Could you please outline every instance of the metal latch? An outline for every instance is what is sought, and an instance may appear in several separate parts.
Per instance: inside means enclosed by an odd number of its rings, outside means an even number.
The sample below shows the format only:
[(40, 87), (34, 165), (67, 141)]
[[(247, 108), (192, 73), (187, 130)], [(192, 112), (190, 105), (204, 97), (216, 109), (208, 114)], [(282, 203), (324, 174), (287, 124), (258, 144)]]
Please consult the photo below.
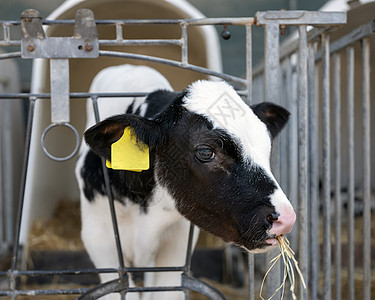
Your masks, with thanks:
[(42, 24), (42, 19), (38, 11), (33, 9), (28, 9), (22, 12), (21, 21), (21, 25), (23, 37), (21, 41), (21, 56), (26, 59), (45, 58), (50, 60), (50, 80), (51, 102), (51, 120), (53, 124), (46, 128), (42, 136), (42, 146), (45, 153), (51, 158), (57, 160), (64, 160), (68, 158), (59, 159), (49, 154), (44, 147), (44, 139), (45, 135), (51, 127), (60, 125), (69, 127), (78, 135), (77, 131), (69, 124), (70, 118), (69, 75), (69, 58), (97, 58), (99, 55), (99, 44), (97, 30), (93, 12), (88, 9), (81, 9), (76, 12), (74, 27), (74, 35), (70, 37), (46, 37)]

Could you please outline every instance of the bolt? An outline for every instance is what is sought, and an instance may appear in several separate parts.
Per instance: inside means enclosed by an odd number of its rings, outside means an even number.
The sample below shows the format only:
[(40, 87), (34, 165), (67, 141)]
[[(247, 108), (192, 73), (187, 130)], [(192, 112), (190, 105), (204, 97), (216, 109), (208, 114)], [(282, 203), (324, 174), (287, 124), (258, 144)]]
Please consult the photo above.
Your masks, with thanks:
[(29, 45), (28, 44), (27, 49), (29, 52), (33, 52), (35, 49), (36, 48), (32, 45)]
[(93, 49), (92, 45), (88, 44), (85, 45), (85, 50), (88, 52), (92, 51)]
[(286, 31), (286, 27), (288, 26), (284, 25), (280, 25), (280, 27), (281, 35), (285, 35)]

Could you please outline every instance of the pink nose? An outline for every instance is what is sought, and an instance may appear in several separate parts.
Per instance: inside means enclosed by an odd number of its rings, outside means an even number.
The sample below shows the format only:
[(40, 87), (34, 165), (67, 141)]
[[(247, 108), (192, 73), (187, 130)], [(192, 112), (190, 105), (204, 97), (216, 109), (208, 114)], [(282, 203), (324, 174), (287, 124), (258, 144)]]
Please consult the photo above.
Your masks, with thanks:
[(289, 206), (285, 206), (279, 211), (279, 215), (278, 217), (273, 219), (272, 222), (272, 226), (269, 232), (270, 234), (278, 236), (280, 235), (289, 233), (291, 231), (296, 220), (296, 215), (292, 206), (288, 205)]

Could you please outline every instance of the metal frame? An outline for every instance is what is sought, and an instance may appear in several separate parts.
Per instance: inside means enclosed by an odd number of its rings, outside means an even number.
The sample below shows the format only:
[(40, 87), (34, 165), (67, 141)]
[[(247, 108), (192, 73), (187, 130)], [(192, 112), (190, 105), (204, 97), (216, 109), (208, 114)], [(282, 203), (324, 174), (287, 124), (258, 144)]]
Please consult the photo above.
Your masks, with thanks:
[[(324, 298), (331, 299), (331, 212), (333, 205), (339, 213), (341, 208), (340, 187), (341, 154), (339, 146), (342, 142), (339, 134), (341, 126), (338, 120), (341, 113), (340, 76), (340, 51), (347, 48), (347, 96), (349, 167), (348, 177), (349, 205), (349, 296), (354, 299), (354, 119), (352, 111), (354, 103), (354, 43), (362, 41), (363, 73), (363, 109), (364, 187), (364, 223), (371, 224), (370, 205), (371, 198), (370, 191), (370, 90), (369, 71), (370, 49), (368, 36), (374, 32), (374, 22), (364, 25), (331, 44), (329, 28), (346, 23), (346, 13), (333, 13), (294, 11), (260, 12), (253, 18), (219, 18), (164, 20), (96, 20), (87, 12), (80, 12), (75, 20), (42, 20), (35, 12), (28, 11), (21, 21), (0, 21), (4, 33), (0, 46), (20, 46), (22, 51), (0, 54), (0, 59), (17, 57), (30, 58), (43, 57), (53, 60), (52, 69), (65, 66), (68, 59), (74, 57), (114, 56), (154, 62), (191, 70), (226, 80), (241, 86), (238, 92), (251, 105), (254, 92), (260, 90), (256, 84), (261, 82), (265, 100), (284, 104), (299, 117), (288, 127), (284, 137), (275, 142), (276, 166), (275, 174), (279, 174), (285, 192), (299, 199), (298, 203), (292, 198), (298, 210), (298, 230), (290, 239), (298, 250), (300, 265), (306, 281), (309, 282), (309, 293), (300, 288), (299, 299), (318, 299), (319, 254), (317, 224), (312, 221), (319, 218), (319, 167), (321, 167), (323, 188), (322, 195), (324, 229), (323, 236), (325, 245), (323, 250)], [(226, 299), (219, 291), (190, 276), (191, 244), (193, 225), (191, 229), (185, 265), (165, 268), (129, 268), (124, 265), (112, 198), (109, 194), (109, 203), (112, 215), (120, 266), (114, 269), (104, 269), (49, 271), (21, 271), (19, 265), (19, 234), (31, 134), (36, 99), (50, 99), (53, 103), (51, 114), (52, 126), (69, 126), (66, 110), (70, 100), (77, 98), (91, 98), (98, 122), (97, 98), (118, 96), (131, 97), (144, 94), (111, 94), (69, 93), (69, 87), (60, 85), (66, 76), (64, 71), (65, 76), (53, 77), (57, 81), (52, 83), (51, 94), (0, 94), (0, 99), (25, 98), (30, 102), (22, 185), (14, 240), (12, 264), (10, 271), (0, 271), (0, 276), (9, 276), (10, 290), (1, 290), (0, 295), (14, 298), (21, 295), (81, 294), (80, 299), (87, 299), (113, 291), (120, 291), (123, 297), (128, 292), (171, 290), (185, 291), (186, 299), (190, 299), (188, 290), (195, 290), (213, 299)], [(247, 52), (245, 79), (190, 64), (188, 60), (188, 26), (223, 25), (244, 26)], [(119, 274), (119, 280), (104, 284), (95, 289), (17, 290), (17, 279), (23, 276), (48, 276), (58, 274), (82, 274), (112, 272)], [(123, 38), (123, 27), (129, 24), (178, 24), (181, 28), (181, 39), (127, 40)], [(182, 272), (182, 285), (174, 287), (129, 288), (127, 278), (128, 272), (160, 272), (169, 271)], [(100, 50), (101, 45), (176, 45), (181, 47), (181, 61), (176, 61), (143, 55), (104, 50)], [(252, 67), (252, 25), (264, 26), (265, 30), (265, 63), (253, 72)], [(71, 37), (51, 39), (42, 34), (42, 25), (62, 25), (76, 24), (75, 36), (87, 34), (86, 38), (73, 42)], [(370, 257), (371, 233), (368, 226), (364, 234), (364, 299), (370, 299), (371, 274)], [(323, 163), (319, 165), (318, 132), (318, 123), (317, 62), (322, 70), (322, 97)], [(280, 26), (298, 26), (299, 39), (280, 46), (279, 39)], [(100, 40), (95, 33), (95, 25), (115, 25), (116, 36), (115, 40)], [(335, 122), (333, 128), (335, 133), (331, 134), (330, 93), (330, 54), (334, 54), (334, 71), (333, 94)], [(340, 299), (341, 244), (335, 243), (336, 299)], [(249, 254), (249, 299), (255, 299), (254, 272), (254, 256)], [(331, 204), (331, 166), (332, 136), (334, 145), (335, 187), (335, 203)], [(281, 282), (280, 273), (274, 272), (268, 284), (268, 294), (271, 295)], [(11, 40), (11, 27), (24, 26), (24, 40)], [(336, 218), (335, 238), (341, 237), (341, 218)], [(53, 50), (56, 44), (65, 47), (61, 52)], [(34, 29), (27, 28), (26, 19), (30, 19)], [(320, 26), (308, 32), (307, 25)], [(298, 53), (298, 61), (293, 64), (293, 55)], [(88, 17), (88, 23), (81, 22), (84, 16)], [(105, 176), (107, 188), (109, 184), (108, 176)], [(69, 51), (69, 47), (74, 47), (76, 51)], [(295, 81), (297, 89), (292, 88)]]
[[(278, 59), (282, 75), (281, 94), (291, 111), (298, 111), (298, 119), (292, 121), (288, 143), (294, 143), (293, 147), (299, 147), (298, 156), (280, 153), (281, 157), (289, 162), (288, 170), (281, 171), (287, 174), (298, 170), (298, 186), (294, 186), (293, 181), (286, 181), (285, 189), (298, 196), (298, 202), (293, 204), (298, 207), (298, 231), (292, 234), (292, 240), (299, 240), (299, 260), (302, 272), (309, 283), (309, 293), (301, 292), (298, 299), (332, 299), (333, 288), (336, 300), (342, 299), (342, 259), (347, 260), (348, 286), (347, 299), (355, 299), (355, 272), (354, 255), (356, 251), (354, 224), (355, 214), (356, 164), (355, 151), (360, 148), (363, 153), (363, 184), (359, 187), (363, 192), (363, 222), (365, 230), (363, 234), (363, 258), (362, 262), (363, 278), (363, 299), (371, 299), (371, 210), (371, 173), (371, 150), (370, 137), (374, 136), (370, 126), (370, 37), (375, 31), (375, 20), (358, 27), (334, 42), (330, 43), (330, 31), (326, 28), (316, 28), (306, 33), (304, 26), (298, 25), (298, 38), (281, 45)], [(354, 106), (361, 101), (355, 94), (355, 54), (362, 57), (361, 65), (362, 77), (362, 87), (356, 87), (362, 90), (362, 130), (355, 125)], [(336, 242), (333, 247), (332, 234), (336, 241), (341, 241), (343, 218), (347, 218), (348, 256), (343, 258), (341, 242)], [(260, 78), (267, 78), (267, 62), (254, 70), (254, 82), (262, 84)], [(342, 184), (347, 179), (347, 212), (343, 211)], [(355, 145), (355, 129), (362, 131), (362, 145)], [(342, 163), (347, 160), (347, 174), (343, 173)], [(340, 93), (346, 85), (346, 99)], [(347, 149), (347, 157), (343, 156), (342, 145)], [(322, 235), (319, 234), (320, 216), (322, 224)], [(354, 49), (360, 42), (362, 47), (360, 51)], [(323, 248), (319, 249), (320, 236), (323, 241)], [(346, 79), (341, 76), (345, 67)], [(342, 122), (343, 115), (346, 119), (346, 125)], [(342, 130), (346, 130), (347, 134), (343, 137)], [(341, 68), (344, 58), (346, 66)], [(260, 91), (259, 87), (255, 87), (253, 91)], [(298, 128), (298, 134), (291, 128)], [(334, 256), (334, 270), (331, 262)]]

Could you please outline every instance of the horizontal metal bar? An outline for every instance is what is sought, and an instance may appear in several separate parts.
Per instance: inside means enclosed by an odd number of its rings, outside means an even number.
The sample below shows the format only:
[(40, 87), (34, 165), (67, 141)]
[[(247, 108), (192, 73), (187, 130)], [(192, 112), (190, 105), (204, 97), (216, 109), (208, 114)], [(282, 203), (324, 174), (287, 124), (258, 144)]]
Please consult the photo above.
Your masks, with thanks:
[(317, 26), (322, 25), (328, 25), (332, 26), (337, 25), (342, 25), (346, 23), (346, 12), (332, 12), (310, 11), (278, 11), (256, 12), (256, 25), (264, 25), (272, 23), (282, 24), (287, 25), (313, 25)]
[[(146, 96), (149, 94), (147, 93), (94, 93), (78, 92), (74, 92), (69, 94), (70, 99), (71, 98), (87, 98), (95, 96), (98, 97), (139, 97)], [(28, 98), (32, 97), (40, 99), (47, 99), (51, 97), (51, 93), (2, 93), (4, 94), (0, 94), (0, 99), (11, 99)]]
[[(119, 92), (113, 93), (96, 93), (78, 92), (74, 92), (69, 94), (70, 99), (78, 99), (94, 97), (102, 98), (123, 97), (145, 97), (150, 93), (117, 93)], [(31, 98), (44, 99), (49, 99), (52, 95), (49, 93), (0, 93), (0, 100), (3, 99), (7, 100), (10, 99), (27, 99)], [(238, 91), (237, 89), (237, 94), (243, 97), (247, 96), (247, 90)]]
[(242, 84), (245, 86), (247, 85), (247, 81), (244, 79), (230, 75), (210, 70), (206, 68), (193, 65), (189, 64), (184, 64), (181, 62), (162, 58), (145, 55), (130, 53), (126, 53), (111, 51), (100, 50), (99, 53), (100, 56), (104, 56), (119, 57), (133, 59), (146, 61), (158, 63), (172, 66), (189, 70), (198, 72), (204, 74), (214, 76), (228, 81), (235, 82)]
[[(202, 25), (239, 25), (254, 24), (255, 19), (251, 17), (241, 17), (237, 18), (203, 18), (181, 19), (133, 19), (99, 20), (95, 20), (96, 25), (115, 25), (116, 23), (120, 23), (126, 25), (146, 25), (144, 24), (161, 25), (179, 24), (183, 22), (189, 25), (195, 25), (193, 26)], [(74, 24), (75, 20), (42, 20), (42, 25), (65, 25)], [(0, 20), (0, 25), (8, 24), (13, 25), (20, 25), (22, 21), (14, 21)]]
[(118, 45), (127, 46), (138, 46), (140, 45), (151, 46), (175, 45), (180, 46), (182, 45), (182, 40), (180, 39), (152, 39), (146, 40), (128, 39), (124, 39), (120, 41), (116, 40), (99, 40), (99, 45), (111, 45), (120, 46)]
[(0, 41), (0, 46), (20, 46), (21, 44), (21, 40), (2, 40), (4, 41)]
[(21, 52), (19, 51), (20, 52), (5, 53), (1, 53), (0, 56), (0, 60), (3, 59), (16, 58), (21, 57)]
[[(16, 271), (18, 270), (12, 271), (4, 271), (0, 272), (0, 276), (8, 277), (12, 275), (16, 277), (25, 276), (35, 277), (40, 276), (70, 275), (92, 274), (107, 273), (118, 273), (120, 269), (112, 268), (106, 268), (102, 269), (98, 268), (99, 269), (83, 269), (61, 270), (36, 270)], [(133, 273), (137, 273), (148, 272), (148, 273), (155, 272), (180, 272), (184, 271), (184, 266), (175, 266), (177, 267), (171, 266), (173, 267), (136, 267), (124, 268), (125, 272)]]
[(156, 287), (129, 287), (127, 291), (128, 292), (165, 292), (178, 291), (182, 291), (185, 289), (181, 286), (158, 286)]
[(42, 289), (30, 290), (0, 290), (0, 296), (28, 296), (49, 295), (66, 295), (81, 294), (88, 291), (90, 289), (88, 288), (77, 288), (73, 289), (48, 289), (40, 290)]

